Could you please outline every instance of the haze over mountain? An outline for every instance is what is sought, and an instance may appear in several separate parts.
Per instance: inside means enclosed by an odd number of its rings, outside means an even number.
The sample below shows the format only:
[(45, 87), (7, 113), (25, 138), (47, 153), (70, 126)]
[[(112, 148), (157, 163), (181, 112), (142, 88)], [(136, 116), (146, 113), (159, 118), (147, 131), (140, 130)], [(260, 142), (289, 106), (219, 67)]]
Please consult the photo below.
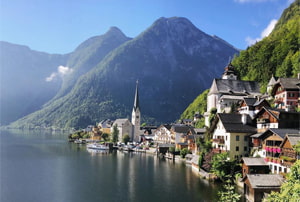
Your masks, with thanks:
[(49, 54), (32, 50), (25, 46), (17, 45), (0, 41), (0, 62), (1, 72), (0, 70), (1, 81), (0, 90), (1, 94), (0, 99), (0, 124), (7, 124), (20, 118), (36, 110), (40, 109), (41, 106), (55, 95), (61, 86), (61, 79), (58, 77), (54, 82), (46, 82), (45, 80), (52, 72), (56, 72), (59, 65), (66, 63), (68, 55)]
[(199, 93), (210, 86), (212, 79), (222, 74), (225, 66), (233, 55), (239, 51), (218, 37), (208, 35), (198, 29), (188, 20), (184, 18), (174, 17), (172, 18), (160, 18), (142, 33), (133, 39), (128, 38), (116, 28), (107, 32), (107, 39), (113, 33), (112, 40), (115, 44), (111, 45), (107, 44), (111, 51), (98, 52), (99, 48), (105, 44), (96, 38), (91, 38), (79, 46), (70, 56), (66, 66), (72, 70), (65, 80), (59, 93), (40, 110), (29, 115), (12, 124), (11, 127), (30, 128), (38, 126), (44, 127), (75, 128), (84, 127), (106, 118), (119, 118), (130, 117), (133, 103), (135, 83), (139, 80), (141, 110), (143, 119), (148, 123), (172, 122)]

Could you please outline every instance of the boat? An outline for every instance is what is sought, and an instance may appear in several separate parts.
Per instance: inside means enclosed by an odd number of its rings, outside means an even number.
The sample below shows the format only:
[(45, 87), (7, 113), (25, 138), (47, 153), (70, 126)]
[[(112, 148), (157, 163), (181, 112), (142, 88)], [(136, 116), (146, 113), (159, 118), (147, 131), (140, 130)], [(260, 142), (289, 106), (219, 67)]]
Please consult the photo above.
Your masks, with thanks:
[(93, 143), (89, 143), (91, 144), (87, 144), (87, 149), (100, 150), (109, 150), (109, 146), (103, 145), (105, 144)]

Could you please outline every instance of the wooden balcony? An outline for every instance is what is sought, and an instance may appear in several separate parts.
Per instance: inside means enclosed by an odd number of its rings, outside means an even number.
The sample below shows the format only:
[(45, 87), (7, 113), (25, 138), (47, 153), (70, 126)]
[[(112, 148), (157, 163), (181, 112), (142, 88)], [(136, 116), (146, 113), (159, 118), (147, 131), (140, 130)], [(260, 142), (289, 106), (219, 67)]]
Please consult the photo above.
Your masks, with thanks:
[(222, 144), (226, 143), (225, 142), (224, 139), (213, 139), (213, 143)]

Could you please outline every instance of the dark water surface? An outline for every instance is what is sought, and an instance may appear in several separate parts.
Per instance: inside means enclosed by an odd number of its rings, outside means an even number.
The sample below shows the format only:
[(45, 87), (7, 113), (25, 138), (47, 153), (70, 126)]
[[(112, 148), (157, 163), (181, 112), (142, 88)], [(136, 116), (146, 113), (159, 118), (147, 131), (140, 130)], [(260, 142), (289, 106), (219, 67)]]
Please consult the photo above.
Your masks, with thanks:
[(189, 167), (182, 163), (174, 163), (168, 160), (160, 159), (153, 155), (136, 153), (124, 153), (116, 151), (108, 154), (92, 154), (86, 151), (85, 146), (72, 144), (67, 142), (67, 134), (56, 133), (52, 134), (44, 132), (30, 131), (0, 131), (0, 202), (87, 202), (91, 201), (116, 202), (128, 201), (137, 202), (148, 202), (164, 201), (168, 202), (211, 201), (217, 201), (217, 193), (220, 187), (199, 178)]

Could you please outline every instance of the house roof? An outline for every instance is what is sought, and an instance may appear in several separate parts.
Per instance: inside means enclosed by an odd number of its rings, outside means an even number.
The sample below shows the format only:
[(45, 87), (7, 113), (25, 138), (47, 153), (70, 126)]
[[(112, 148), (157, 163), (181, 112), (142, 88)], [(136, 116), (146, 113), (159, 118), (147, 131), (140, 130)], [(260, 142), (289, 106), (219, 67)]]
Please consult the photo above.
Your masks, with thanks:
[(132, 123), (126, 118), (122, 119), (116, 119), (113, 125), (117, 125), (116, 124), (119, 126), (121, 126), (128, 121), (128, 122)]
[(266, 136), (273, 134), (278, 134), (276, 135), (280, 136), (283, 140), (286, 135), (287, 134), (300, 134), (300, 130), (298, 129), (287, 129), (283, 128), (285, 129), (281, 128), (269, 128), (269, 129), (261, 134), (261, 137)]
[(221, 121), (227, 133), (228, 132), (232, 132), (251, 133), (255, 133), (256, 131), (256, 127), (252, 126), (252, 122), (250, 117), (251, 116), (247, 115), (247, 123), (245, 124), (242, 123), (242, 116), (241, 114), (225, 113), (218, 113), (219, 120)]
[(173, 124), (175, 125), (171, 125), (173, 126), (171, 127), (174, 132), (177, 133), (186, 133), (190, 131), (191, 131), (192, 134), (195, 134), (194, 128), (193, 127), (182, 124)]
[(279, 78), (277, 81), (276, 85), (279, 84), (285, 89), (287, 90), (290, 89), (297, 89), (298, 91), (298, 87), (297, 86), (300, 82), (300, 80), (297, 78)]
[(248, 166), (267, 166), (269, 165), (265, 162), (264, 158), (260, 158), (248, 157), (243, 157), (242, 159), (244, 163)]
[(276, 78), (272, 75), (271, 79), (269, 81), (268, 86), (273, 86), (276, 82)]
[(297, 134), (286, 134), (286, 137), (285, 138), (289, 140), (290, 144), (293, 146), (299, 143), (300, 141), (300, 134), (299, 133)]
[(248, 178), (252, 188), (255, 189), (262, 189), (275, 188), (279, 188), (282, 184), (284, 181), (284, 177), (278, 174), (247, 174), (243, 181), (247, 178)]
[(261, 94), (260, 91), (259, 83), (255, 81), (243, 81), (239, 80), (221, 79), (214, 79), (213, 82), (212, 86), (211, 86), (209, 94), (216, 93), (226, 94), (239, 95), (245, 95), (245, 96), (250, 94), (259, 95)]
[(254, 105), (257, 101), (257, 99), (255, 98), (244, 98), (244, 102), (245, 102), (247, 106), (254, 106)]

